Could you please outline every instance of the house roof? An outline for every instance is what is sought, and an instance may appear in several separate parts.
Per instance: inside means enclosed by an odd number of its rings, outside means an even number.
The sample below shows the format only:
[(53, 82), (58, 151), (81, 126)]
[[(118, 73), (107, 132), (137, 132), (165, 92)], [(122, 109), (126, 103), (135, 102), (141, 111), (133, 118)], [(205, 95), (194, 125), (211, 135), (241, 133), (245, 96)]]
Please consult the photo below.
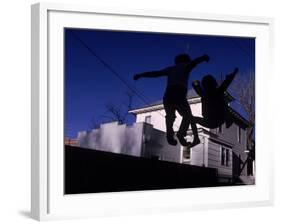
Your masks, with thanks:
[(235, 120), (234, 122), (238, 124), (243, 128), (245, 129), (246, 128), (252, 126), (252, 124), (245, 118), (239, 113), (234, 109), (231, 107), (229, 107), (230, 113), (234, 116)]
[[(141, 107), (130, 110), (129, 113), (136, 114), (138, 114), (152, 111), (159, 110), (164, 108), (163, 104), (163, 100), (159, 100), (152, 103), (145, 105)], [(245, 128), (251, 126), (251, 123), (233, 108), (229, 107), (230, 109), (230, 111), (235, 118), (235, 123), (239, 124), (242, 128)], [(188, 92), (187, 100), (191, 102), (188, 103), (197, 103), (201, 100), (199, 95), (197, 94), (193, 88), (190, 88)], [(234, 100), (234, 98), (229, 92), (225, 92), (225, 96), (228, 101), (230, 102)]]
[[(151, 110), (153, 106), (154, 109), (160, 109), (157, 107), (161, 106), (160, 107), (162, 106), (163, 108), (163, 101), (162, 99), (157, 101), (156, 101), (149, 104), (147, 104), (141, 107), (135, 108), (134, 108), (128, 112), (131, 113), (138, 113), (138, 111), (142, 111), (146, 109), (151, 108)], [(197, 94), (193, 88), (192, 88), (190, 89), (189, 89), (187, 98), (188, 100), (193, 99), (199, 98), (198, 94)], [(156, 107), (158, 108), (155, 108)]]
[[(141, 107), (135, 108), (130, 110), (129, 113), (133, 113), (134, 114), (142, 111), (143, 112), (150, 110), (159, 109), (163, 107), (163, 100), (160, 100), (153, 102), (149, 104), (145, 105)], [(200, 100), (200, 96), (197, 94), (193, 88), (192, 88), (188, 90), (187, 99), (188, 100), (192, 101), (196, 99)], [(234, 100), (234, 98), (230, 93), (226, 92), (225, 91), (225, 96), (229, 103), (230, 102)], [(195, 102), (197, 102), (196, 100)]]
[[(151, 107), (161, 105), (163, 104), (163, 100), (159, 100), (151, 103), (138, 108), (132, 109), (131, 111), (137, 110), (140, 109)], [(188, 100), (191, 99), (199, 98), (198, 94), (196, 93), (194, 89), (190, 89), (188, 92), (187, 100), (188, 98)]]

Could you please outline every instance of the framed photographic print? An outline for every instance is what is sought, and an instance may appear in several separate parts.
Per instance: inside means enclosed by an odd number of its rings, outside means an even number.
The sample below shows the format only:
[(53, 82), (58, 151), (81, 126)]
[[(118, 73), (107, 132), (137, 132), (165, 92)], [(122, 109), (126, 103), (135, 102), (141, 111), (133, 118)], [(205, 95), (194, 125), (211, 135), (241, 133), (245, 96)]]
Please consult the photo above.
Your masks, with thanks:
[(196, 209), (269, 205), (273, 202), (272, 147), (270, 139), (270, 114), (269, 96), (272, 58), (272, 19), (251, 17), (177, 12), (111, 9), (99, 9), (81, 6), (40, 3), (32, 6), (32, 200), (32, 217), (39, 220), (66, 218), (106, 216), (152, 212), (182, 211)]

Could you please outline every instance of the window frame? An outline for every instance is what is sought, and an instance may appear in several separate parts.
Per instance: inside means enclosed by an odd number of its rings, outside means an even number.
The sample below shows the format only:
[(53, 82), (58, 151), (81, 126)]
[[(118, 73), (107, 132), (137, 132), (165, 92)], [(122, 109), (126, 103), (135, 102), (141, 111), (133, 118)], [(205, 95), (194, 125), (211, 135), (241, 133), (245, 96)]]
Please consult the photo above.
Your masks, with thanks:
[[(222, 146), (220, 146), (220, 166), (226, 167), (230, 167), (229, 163), (230, 161), (230, 156), (232, 152), (232, 149), (228, 147)], [(223, 160), (222, 158), (223, 156)]]
[[(145, 118), (145, 123), (150, 124), (151, 124), (152, 118), (152, 116), (150, 115), (146, 115)], [(149, 119), (149, 121), (146, 120)]]

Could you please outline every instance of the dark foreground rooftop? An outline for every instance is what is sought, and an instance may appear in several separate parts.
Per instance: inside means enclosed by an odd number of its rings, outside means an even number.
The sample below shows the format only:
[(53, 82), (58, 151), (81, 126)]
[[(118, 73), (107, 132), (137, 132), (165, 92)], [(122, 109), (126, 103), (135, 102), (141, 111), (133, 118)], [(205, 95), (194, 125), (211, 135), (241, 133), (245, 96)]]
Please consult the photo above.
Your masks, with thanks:
[(89, 193), (106, 192), (134, 191), (139, 190), (151, 190), (184, 188), (207, 187), (217, 186), (217, 173), (216, 169), (169, 162), (131, 156), (112, 153), (88, 149), (71, 146), (65, 146), (65, 194)]

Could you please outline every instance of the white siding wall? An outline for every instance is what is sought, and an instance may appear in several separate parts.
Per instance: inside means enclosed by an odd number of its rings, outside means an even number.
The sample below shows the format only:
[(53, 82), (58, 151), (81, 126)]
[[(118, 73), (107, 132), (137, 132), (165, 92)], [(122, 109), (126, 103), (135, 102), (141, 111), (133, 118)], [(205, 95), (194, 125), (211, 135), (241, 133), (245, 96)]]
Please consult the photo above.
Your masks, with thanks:
[[(137, 113), (136, 122), (145, 122), (145, 117), (147, 116), (151, 116), (151, 123), (155, 129), (157, 129), (166, 132), (165, 117), (166, 113), (165, 113), (164, 109), (159, 110), (150, 112), (149, 112), (138, 114)], [(194, 104), (190, 104), (191, 109), (194, 116), (202, 116), (201, 109), (201, 103), (192, 103)], [(174, 129), (176, 132), (179, 128), (182, 118), (176, 111), (176, 119), (174, 125)], [(200, 126), (201, 125), (197, 125), (198, 129)]]
[(141, 154), (142, 139), (143, 127), (143, 123), (134, 123), (134, 126), (128, 127), (125, 125), (120, 125), (116, 122), (111, 122), (113, 123), (108, 123), (101, 125), (100, 129), (96, 129), (89, 132), (83, 131), (85, 132), (79, 132), (78, 136), (78, 140), (81, 147), (90, 148), (92, 149), (106, 151), (116, 153), (121, 153), (136, 156), (140, 156)]
[[(200, 143), (194, 147), (191, 148), (191, 159), (189, 164), (193, 165), (202, 166), (208, 167), (208, 141), (207, 143), (208, 136), (204, 134), (200, 133), (199, 132)], [(187, 138), (187, 141), (192, 141), (192, 139), (189, 135)]]
[(138, 123), (145, 122), (145, 117), (147, 116), (151, 116), (151, 126), (152, 124), (154, 128), (165, 132), (166, 131), (165, 120), (165, 113), (164, 109), (156, 111), (155, 111), (143, 113), (141, 114), (137, 114), (136, 121)]
[(132, 126), (120, 125), (116, 122), (102, 124), (99, 129), (95, 129), (91, 131), (85, 132), (79, 132), (78, 136), (78, 140), (81, 147), (104, 151), (125, 154), (135, 156), (141, 156), (150, 158), (153, 156), (158, 156), (160, 160), (175, 162), (181, 162), (181, 150), (180, 145), (174, 146), (169, 145), (166, 140), (166, 133), (160, 130), (154, 129), (152, 125), (144, 123), (136, 123)]
[[(224, 124), (222, 127), (223, 127), (223, 131), (222, 133), (218, 133), (219, 137), (217, 138), (232, 143), (233, 145), (232, 152), (238, 157), (239, 154), (241, 157), (241, 162), (243, 162), (246, 160), (247, 154), (245, 153), (246, 147), (246, 130), (241, 129), (241, 142), (238, 142), (238, 129), (239, 127), (235, 124), (234, 124), (229, 128), (227, 129)], [(245, 167), (243, 171), (243, 175), (246, 175), (247, 172)]]
[(148, 124), (144, 124), (144, 129), (143, 150), (143, 154), (141, 154), (145, 157), (151, 158), (153, 156), (158, 156), (160, 160), (163, 160), (173, 162), (177, 162), (177, 163), (181, 162), (181, 148), (179, 144), (176, 146), (172, 146), (167, 143), (166, 138), (166, 133), (162, 131), (153, 128), (153, 126)]
[(228, 166), (224, 165), (221, 165), (221, 145), (214, 143), (209, 140), (208, 143), (208, 167), (217, 168), (219, 176), (232, 177), (232, 151), (230, 148), (229, 155), (229, 159)]

